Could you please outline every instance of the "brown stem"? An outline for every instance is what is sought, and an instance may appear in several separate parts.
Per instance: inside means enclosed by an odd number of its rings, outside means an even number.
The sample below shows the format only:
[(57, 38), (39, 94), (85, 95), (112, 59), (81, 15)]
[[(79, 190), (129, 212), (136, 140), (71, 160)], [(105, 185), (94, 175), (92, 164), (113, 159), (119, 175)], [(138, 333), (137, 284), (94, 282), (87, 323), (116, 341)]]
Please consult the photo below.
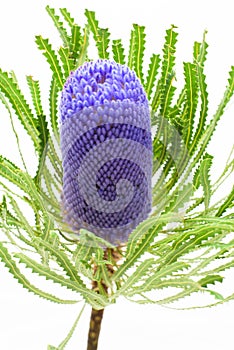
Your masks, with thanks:
[[(101, 326), (104, 310), (104, 309), (97, 310), (93, 308), (91, 313), (89, 329), (88, 338), (87, 350), (97, 350), (98, 348), (98, 343)], [(109, 261), (112, 260), (114, 265), (106, 264), (108, 271), (110, 277), (114, 272), (114, 267), (121, 258), (121, 250), (107, 249), (106, 249), (104, 253), (104, 259)], [(99, 293), (99, 286), (97, 282), (98, 281), (93, 281), (92, 285), (92, 289)], [(101, 281), (101, 287), (108, 295), (108, 288), (105, 284), (104, 281)], [(94, 269), (94, 274), (95, 274), (98, 268), (95, 264)]]
[(104, 309), (98, 310), (96, 310), (92, 308), (91, 316), (90, 320), (90, 324), (88, 337), (88, 341), (87, 350), (97, 350), (98, 346), (98, 341), (100, 332)]

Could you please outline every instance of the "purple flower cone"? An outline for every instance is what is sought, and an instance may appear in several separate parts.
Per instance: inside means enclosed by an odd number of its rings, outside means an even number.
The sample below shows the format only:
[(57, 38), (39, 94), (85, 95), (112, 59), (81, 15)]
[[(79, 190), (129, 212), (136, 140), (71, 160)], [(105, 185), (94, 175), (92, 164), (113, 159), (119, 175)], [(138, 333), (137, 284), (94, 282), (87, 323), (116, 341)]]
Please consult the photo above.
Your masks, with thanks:
[(70, 75), (63, 89), (60, 108), (61, 116), (61, 145), (63, 168), (63, 192), (62, 196), (63, 218), (74, 231), (78, 233), (80, 228), (84, 228), (115, 245), (126, 242), (130, 233), (141, 222), (146, 219), (151, 209), (152, 144), (150, 126), (150, 115), (148, 102), (142, 86), (135, 73), (126, 66), (105, 60), (99, 60), (95, 62), (87, 62)]

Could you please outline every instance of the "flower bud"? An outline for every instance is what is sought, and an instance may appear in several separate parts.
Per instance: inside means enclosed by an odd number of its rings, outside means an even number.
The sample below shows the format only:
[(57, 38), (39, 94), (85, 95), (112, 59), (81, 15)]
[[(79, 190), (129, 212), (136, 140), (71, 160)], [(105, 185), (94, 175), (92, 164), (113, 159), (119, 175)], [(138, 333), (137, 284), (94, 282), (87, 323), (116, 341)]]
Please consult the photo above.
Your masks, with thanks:
[(64, 221), (76, 232), (84, 228), (115, 245), (126, 242), (130, 233), (141, 222), (146, 219), (151, 209), (152, 146), (150, 123), (150, 112), (147, 98), (143, 88), (135, 73), (126, 66), (106, 60), (99, 60), (95, 62), (87, 62), (71, 73), (65, 84), (62, 94), (60, 107), (61, 123), (61, 144), (63, 171), (63, 185), (62, 204)]

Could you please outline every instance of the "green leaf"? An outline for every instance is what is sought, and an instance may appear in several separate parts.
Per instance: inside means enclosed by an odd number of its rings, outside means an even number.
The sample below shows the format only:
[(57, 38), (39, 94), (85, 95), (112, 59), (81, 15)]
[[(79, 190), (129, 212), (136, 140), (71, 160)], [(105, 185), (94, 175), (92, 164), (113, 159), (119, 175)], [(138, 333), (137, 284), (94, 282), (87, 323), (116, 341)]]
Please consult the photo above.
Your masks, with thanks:
[(25, 171), (27, 171), (27, 168), (21, 148), (20, 143), (20, 142), (17, 130), (15, 128), (13, 119), (11, 109), (6, 99), (2, 93), (0, 93), (0, 99), (7, 110), (9, 114), (12, 130), (14, 134), (18, 149), (21, 161)]
[(183, 208), (184, 207), (186, 203), (188, 203), (193, 194), (193, 189), (192, 184), (188, 183), (187, 184), (181, 187), (182, 188), (175, 189), (172, 199), (165, 208), (164, 212), (167, 213), (179, 213), (179, 210)]
[(27, 187), (24, 182), (21, 176), (22, 172), (22, 170), (17, 167), (14, 163), (5, 158), (1, 156), (0, 157), (0, 176), (6, 179), (11, 183), (12, 183), (22, 190), (27, 193)]
[(7, 201), (6, 203), (6, 198), (7, 197), (3, 196), (2, 201), (0, 204), (0, 210), (1, 224), (3, 228), (5, 225), (6, 224), (9, 228), (9, 226), (18, 227), (18, 229), (21, 225), (20, 221), (8, 210)]
[(38, 243), (42, 246), (46, 248), (56, 259), (56, 260), (66, 273), (68, 277), (70, 277), (72, 281), (79, 283), (80, 285), (84, 287), (84, 284), (78, 275), (76, 270), (75, 266), (73, 266), (71, 262), (63, 251), (59, 250), (58, 250), (52, 246), (52, 245), (45, 241), (40, 239), (37, 239)]
[(59, 250), (47, 242), (38, 238), (36, 238), (36, 240), (41, 246), (46, 248), (51, 255), (55, 257), (56, 260), (59, 265), (64, 271), (69, 278), (71, 279), (70, 281), (73, 285), (75, 282), (76, 289), (83, 297), (83, 298), (95, 308), (100, 309), (108, 305), (108, 301), (107, 301), (106, 297), (95, 292), (87, 288), (84, 283), (79, 276), (76, 270), (75, 266), (73, 266), (69, 258), (68, 257), (61, 249)]
[(48, 63), (49, 63), (51, 71), (52, 71), (58, 85), (58, 87), (62, 89), (65, 81), (60, 64), (55, 52), (52, 48), (51, 44), (50, 44), (48, 39), (41, 38), (43, 37), (41, 36), (36, 36), (36, 42), (37, 44), (39, 49), (43, 51), (43, 54), (46, 58)]
[(53, 76), (51, 81), (49, 97), (50, 111), (50, 120), (53, 132), (57, 140), (59, 140), (58, 118), (58, 96), (59, 90), (58, 85), (57, 85), (55, 76)]
[(15, 253), (15, 257), (19, 259), (20, 263), (22, 263), (26, 265), (26, 267), (31, 269), (33, 273), (35, 273), (39, 275), (40, 276), (44, 277), (48, 280), (50, 280), (60, 285), (61, 286), (71, 290), (75, 292), (78, 292), (79, 288), (75, 282), (58, 274), (53, 271), (48, 267), (44, 265), (40, 264), (34, 260), (30, 258), (24, 254), (20, 253), (17, 253), (16, 255)]
[(197, 78), (197, 74), (195, 65), (191, 63), (184, 63), (184, 74), (185, 78), (186, 96), (186, 112), (184, 116), (184, 121), (185, 127), (183, 131), (185, 142), (185, 144), (188, 148), (191, 141), (195, 116), (196, 111), (198, 102), (198, 95)]
[(81, 66), (87, 59), (88, 61), (88, 54), (89, 38), (90, 32), (89, 27), (87, 24), (84, 29), (84, 32), (83, 37), (81, 41), (81, 45), (79, 53), (79, 57), (77, 61), (76, 66), (77, 67)]
[(41, 102), (40, 90), (39, 81), (33, 79), (32, 76), (27, 76), (27, 81), (31, 94), (34, 107), (37, 116), (41, 116), (44, 115), (44, 114)]
[(75, 22), (74, 17), (73, 19), (69, 11), (65, 8), (61, 8), (59, 9), (64, 18), (70, 27), (71, 28), (72, 28)]
[(69, 304), (73, 304), (77, 302), (78, 301), (70, 300), (63, 300), (56, 297), (39, 289), (30, 283), (22, 273), (21, 273), (16, 264), (7, 250), (0, 241), (0, 257), (1, 259), (9, 270), (9, 271), (18, 282), (25, 288), (30, 292), (31, 292), (37, 295), (50, 301), (52, 301), (56, 303)]
[(29, 236), (34, 237), (35, 235), (35, 233), (29, 222), (22, 211), (21, 210), (18, 204), (13, 198), (8, 195), (8, 197), (10, 201), (10, 205), (12, 206), (12, 210), (13, 210), (17, 218), (21, 223), (21, 224), (24, 229), (29, 235)]
[(71, 71), (74, 64), (72, 59), (70, 57), (70, 52), (69, 48), (60, 47), (59, 51), (58, 51), (60, 59), (63, 65), (64, 75), (65, 75), (65, 79), (69, 76)]
[(177, 37), (177, 34), (174, 29), (176, 28), (173, 24), (170, 29), (166, 30), (165, 42), (164, 45), (163, 50), (162, 71), (161, 76), (156, 87), (156, 90), (153, 97), (152, 104), (152, 108), (155, 112), (160, 104), (161, 106), (161, 115), (166, 117), (167, 111), (170, 106), (175, 89), (172, 85), (173, 80), (175, 76), (174, 68), (175, 64), (175, 57)]
[(202, 161), (200, 167), (200, 181), (203, 188), (204, 194), (204, 199), (205, 209), (208, 209), (211, 196), (211, 192), (210, 175), (211, 168), (212, 164), (213, 156), (209, 155), (210, 154), (206, 153), (203, 160)]
[(135, 58), (134, 63), (134, 69), (142, 84), (144, 85), (143, 66), (143, 62), (145, 47), (145, 28), (144, 26), (140, 26), (136, 24), (133, 25), (133, 26), (135, 34), (135, 39), (134, 44), (135, 42), (134, 54)]
[(76, 59), (78, 55), (80, 47), (81, 35), (81, 28), (77, 25), (73, 25), (72, 29), (72, 33), (71, 46), (72, 57)]
[[(159, 279), (152, 277), (153, 278), (147, 280), (144, 284), (139, 287), (137, 287), (131, 291), (127, 292), (127, 296), (131, 297), (132, 296), (139, 293), (143, 293), (151, 291), (155, 289), (159, 290), (160, 289), (172, 287), (175, 288), (183, 289), (185, 293), (186, 294), (180, 297), (185, 297), (187, 293), (190, 288), (190, 294), (192, 289), (194, 293), (194, 291), (199, 291), (199, 284), (195, 282), (187, 277), (166, 279), (164, 280)], [(175, 295), (171, 301), (167, 300), (166, 302), (164, 301), (161, 302), (159, 301), (156, 302), (162, 304), (178, 300), (178, 295)]]
[(166, 253), (163, 259), (163, 264), (170, 264), (186, 254), (190, 252), (199, 246), (202, 246), (202, 243), (205, 244), (205, 242), (219, 233), (221, 227), (216, 225), (206, 224), (202, 224), (197, 227), (194, 227), (183, 234), (180, 234), (180, 237), (175, 240), (171, 249), (169, 251), (167, 255)]
[(229, 208), (233, 207), (234, 203), (234, 185), (232, 189), (232, 190), (223, 203), (219, 208), (217, 213), (216, 216), (222, 216), (223, 213)]
[(105, 59), (109, 59), (109, 54), (108, 50), (110, 41), (109, 36), (110, 38), (110, 34), (108, 30), (108, 29), (99, 28), (98, 31), (98, 38), (97, 45), (99, 56), (100, 58)]
[(38, 118), (38, 127), (41, 144), (41, 154), (42, 154), (44, 150), (47, 146), (48, 141), (49, 137), (48, 122), (47, 124), (46, 117), (43, 115), (39, 115)]
[(207, 288), (207, 292), (209, 292), (213, 297), (214, 295), (215, 299), (222, 301), (222, 302), (225, 301), (225, 298), (219, 293), (215, 291), (211, 290), (208, 290)]
[(230, 71), (229, 73), (228, 84), (225, 91), (224, 95), (213, 118), (210, 123), (208, 127), (209, 132), (209, 136), (211, 137), (215, 128), (217, 124), (224, 112), (225, 108), (233, 95), (234, 91), (234, 66), (232, 66)]
[(40, 149), (39, 148), (39, 140), (37, 127), (38, 125), (37, 119), (34, 117), (30, 108), (22, 93), (19, 89), (17, 85), (12, 78), (9, 77), (7, 73), (3, 72), (0, 68), (0, 89), (9, 101), (15, 111), (18, 118), (31, 138), (34, 143), (36, 150)]
[(71, 329), (66, 337), (60, 344), (58, 348), (58, 350), (64, 350), (69, 341), (73, 335), (79, 321), (84, 310), (85, 306), (86, 305), (84, 305), (78, 315), (78, 316), (75, 321)]
[(208, 275), (197, 282), (203, 287), (207, 287), (207, 285), (211, 284), (215, 284), (217, 282), (221, 283), (223, 281), (223, 277), (222, 277), (219, 275)]
[(128, 67), (131, 69), (133, 69), (135, 62), (135, 58), (136, 50), (135, 52), (136, 39), (136, 35), (135, 30), (131, 30), (130, 39), (129, 47), (128, 58)]
[(142, 277), (147, 275), (149, 269), (151, 269), (155, 264), (155, 260), (151, 258), (146, 260), (141, 263), (140, 264), (132, 274), (128, 277), (126, 281), (123, 282), (120, 288), (115, 295), (115, 297), (121, 295), (127, 294), (127, 290), (133, 287), (133, 285), (139, 282), (139, 281)]
[(195, 42), (194, 47), (194, 59), (196, 67), (197, 73), (198, 84), (200, 92), (201, 106), (200, 115), (196, 131), (192, 141), (191, 150), (191, 151), (195, 149), (197, 143), (204, 131), (204, 125), (205, 127), (208, 111), (208, 94), (207, 89), (206, 78), (204, 72), (204, 63), (206, 59), (208, 45), (205, 41), (205, 33), (204, 35), (202, 44)]
[(152, 93), (154, 87), (156, 82), (156, 78), (158, 73), (158, 71), (160, 64), (161, 58), (160, 60), (160, 55), (153, 54), (151, 57), (149, 67), (148, 74), (146, 80), (145, 89), (149, 100), (150, 100)]
[(58, 17), (55, 13), (55, 10), (47, 5), (46, 8), (47, 13), (48, 13), (52, 20), (55, 26), (59, 33), (65, 47), (69, 47), (69, 37), (67, 32), (63, 24), (60, 20), (59, 15)]
[(162, 76), (161, 80), (163, 85), (166, 85), (166, 80), (167, 82), (168, 77), (173, 71), (175, 63), (175, 59), (176, 45), (178, 33), (176, 33), (174, 29), (177, 27), (173, 25), (172, 25), (170, 29), (166, 30), (165, 45), (164, 43), (163, 51), (162, 72)]
[(109, 39), (110, 34), (108, 30), (108, 29), (99, 28), (98, 21), (96, 20), (95, 13), (94, 11), (90, 11), (86, 9), (85, 11), (85, 15), (88, 21), (88, 23), (93, 34), (96, 46), (98, 50), (99, 57), (103, 59), (108, 59), (109, 57), (109, 53), (107, 52), (109, 45), (110, 40)]
[(125, 59), (124, 48), (121, 39), (117, 39), (119, 40), (113, 40), (112, 48), (113, 56), (114, 60), (118, 63), (123, 64), (125, 64)]
[[(152, 242), (158, 234), (163, 225), (160, 223), (158, 224), (156, 224), (148, 230), (140, 240), (136, 247), (135, 248), (132, 254), (127, 256), (126, 260), (124, 261), (117, 271), (113, 274), (112, 279), (114, 281), (118, 280), (129, 268), (133, 266), (136, 262), (142, 255), (147, 249)], [(130, 238), (130, 243), (131, 241), (131, 236)]]

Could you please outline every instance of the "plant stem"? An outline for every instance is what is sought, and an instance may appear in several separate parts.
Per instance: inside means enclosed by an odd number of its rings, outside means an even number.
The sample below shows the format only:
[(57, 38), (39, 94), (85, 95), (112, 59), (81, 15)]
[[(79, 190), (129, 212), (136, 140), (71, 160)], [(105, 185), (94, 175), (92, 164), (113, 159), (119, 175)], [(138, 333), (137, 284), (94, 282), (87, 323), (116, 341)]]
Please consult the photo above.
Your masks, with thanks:
[[(97, 350), (98, 348), (98, 343), (101, 327), (102, 320), (103, 318), (104, 308), (102, 309), (97, 310), (93, 308), (92, 308), (90, 320), (89, 330), (88, 337), (87, 350)], [(113, 275), (114, 271), (114, 266), (116, 266), (118, 261), (120, 260), (122, 256), (121, 251), (121, 247), (116, 248), (118, 249), (106, 249), (104, 253), (104, 260), (112, 261), (112, 264), (108, 264), (106, 265), (108, 272), (109, 276)], [(99, 286), (97, 282), (98, 281), (93, 281), (92, 284), (92, 289), (99, 293)], [(108, 296), (108, 288), (104, 282), (102, 279), (100, 283), (101, 287), (106, 293)], [(97, 271), (98, 267), (97, 265), (94, 265), (94, 276)]]
[(90, 320), (90, 324), (88, 337), (88, 341), (87, 350), (97, 350), (98, 346), (98, 341), (100, 332), (104, 309), (98, 310), (96, 310), (92, 308), (91, 316)]

